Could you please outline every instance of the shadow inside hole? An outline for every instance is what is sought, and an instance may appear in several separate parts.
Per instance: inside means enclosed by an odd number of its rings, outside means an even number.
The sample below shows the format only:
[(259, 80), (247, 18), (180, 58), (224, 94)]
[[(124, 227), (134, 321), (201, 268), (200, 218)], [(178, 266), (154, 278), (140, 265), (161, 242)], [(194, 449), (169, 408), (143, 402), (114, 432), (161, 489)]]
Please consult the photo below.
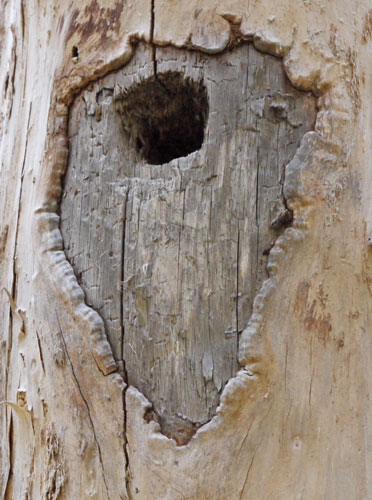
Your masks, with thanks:
[(157, 165), (166, 163), (176, 158), (183, 157), (201, 148), (204, 138), (204, 133), (208, 112), (208, 98), (206, 89), (201, 81), (197, 82), (185, 77), (181, 72), (166, 72), (148, 78), (133, 85), (127, 90), (117, 96), (115, 101), (124, 129), (129, 136), (130, 142), (149, 164)]

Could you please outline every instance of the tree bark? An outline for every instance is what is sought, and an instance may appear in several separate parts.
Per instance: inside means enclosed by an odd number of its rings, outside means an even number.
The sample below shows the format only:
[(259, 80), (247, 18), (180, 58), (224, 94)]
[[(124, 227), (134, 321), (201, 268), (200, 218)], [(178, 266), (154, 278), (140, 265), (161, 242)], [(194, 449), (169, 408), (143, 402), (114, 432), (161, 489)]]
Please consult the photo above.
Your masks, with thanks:
[(321, 2), (237, 2), (85, 1), (73, 8), (67, 3), (2, 1), (0, 86), (2, 94), (0, 132), (1, 183), (0, 208), (1, 343), (0, 386), (0, 491), (3, 499), (64, 499), (81, 498), (142, 500), (311, 499), (366, 499), (372, 497), (370, 401), (372, 360), (369, 321), (371, 289), (370, 141), (368, 56), (372, 37), (372, 6), (336, 0), (336, 9)]

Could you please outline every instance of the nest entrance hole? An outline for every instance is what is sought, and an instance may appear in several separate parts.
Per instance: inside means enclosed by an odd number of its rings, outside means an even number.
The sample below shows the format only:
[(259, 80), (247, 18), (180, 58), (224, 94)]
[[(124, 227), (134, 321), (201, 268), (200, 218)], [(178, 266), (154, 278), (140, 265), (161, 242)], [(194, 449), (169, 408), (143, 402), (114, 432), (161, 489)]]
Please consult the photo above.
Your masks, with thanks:
[(133, 85), (116, 98), (117, 109), (121, 117), (123, 127), (136, 151), (150, 164), (159, 165), (187, 155), (201, 148), (204, 140), (204, 134), (208, 113), (208, 101), (207, 90), (201, 81), (197, 82), (189, 78), (185, 78), (181, 72), (165, 72), (150, 77)]

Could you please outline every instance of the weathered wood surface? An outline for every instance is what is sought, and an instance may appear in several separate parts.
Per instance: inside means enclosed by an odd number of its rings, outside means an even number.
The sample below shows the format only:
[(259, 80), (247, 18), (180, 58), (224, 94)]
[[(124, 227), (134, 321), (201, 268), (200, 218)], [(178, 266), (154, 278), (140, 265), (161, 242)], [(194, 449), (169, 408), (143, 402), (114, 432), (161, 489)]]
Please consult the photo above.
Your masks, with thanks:
[[(372, 276), (371, 92), (372, 2), (324, 1), (178, 1), (82, 0), (71, 7), (71, 2), (1, 2), (3, 15), (0, 21), (0, 130), (0, 284), (11, 294), (12, 304), (3, 290), (0, 296), (0, 382), (0, 499), (56, 499), (217, 500), (371, 499), (372, 386), (371, 312)], [(161, 435), (157, 424), (143, 419), (149, 405), (133, 385), (126, 390), (101, 337), (102, 323), (92, 308), (87, 308), (60, 243), (59, 220), (60, 175), (65, 171), (67, 158), (67, 107), (84, 85), (121, 68), (133, 55), (131, 41), (138, 39), (218, 53), (235, 40), (237, 30), (260, 50), (282, 56), (286, 73), (297, 88), (315, 91), (319, 110), (314, 131), (306, 134), (285, 172), (284, 192), (294, 213), (293, 225), (280, 235), (269, 256), (270, 279), (256, 296), (248, 328), (240, 336), (239, 358), (245, 365), (225, 386), (215, 418), (202, 426), (185, 447)], [(79, 47), (78, 61), (72, 59), (74, 45)]]
[(165, 433), (184, 443), (196, 427), (210, 419), (218, 403), (221, 390), (238, 368), (237, 353), (240, 332), (245, 326), (251, 313), (254, 296), (266, 276), (266, 253), (289, 219), (282, 193), (285, 166), (293, 156), (304, 133), (313, 128), (316, 114), (315, 98), (292, 87), (284, 73), (281, 60), (261, 53), (247, 44), (218, 56), (211, 56), (169, 48), (156, 49), (158, 77), (167, 72), (180, 72), (195, 82), (203, 82), (208, 95), (208, 113), (204, 141), (200, 150), (161, 165), (149, 164), (123, 126), (119, 103), (125, 101), (125, 90), (153, 75), (154, 67), (150, 47), (139, 45), (131, 62), (119, 71), (111, 74), (92, 85), (77, 97), (70, 111), (70, 155), (61, 204), (61, 226), (65, 250), (86, 295), (86, 301), (102, 316), (115, 357), (121, 362), (129, 383), (141, 390), (153, 404)]

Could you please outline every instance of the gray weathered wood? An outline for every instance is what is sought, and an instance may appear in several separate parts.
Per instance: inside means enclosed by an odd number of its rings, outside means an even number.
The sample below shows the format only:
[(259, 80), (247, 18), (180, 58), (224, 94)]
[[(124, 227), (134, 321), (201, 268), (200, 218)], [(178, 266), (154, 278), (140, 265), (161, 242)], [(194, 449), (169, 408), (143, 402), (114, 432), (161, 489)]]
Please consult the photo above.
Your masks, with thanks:
[(127, 88), (153, 75), (152, 50), (145, 45), (138, 47), (131, 62), (123, 68), (92, 85), (76, 98), (70, 112), (70, 156), (61, 205), (61, 227), (66, 253), (86, 294), (86, 301), (102, 315), (115, 357), (122, 362), (129, 382), (143, 392), (153, 404), (165, 433), (184, 443), (196, 427), (210, 419), (218, 403), (221, 390), (238, 368), (237, 355), (239, 334), (249, 319), (255, 294), (266, 276), (266, 253), (289, 218), (282, 195), (284, 168), (294, 154), (304, 133), (313, 128), (316, 112), (315, 97), (293, 89), (283, 71), (281, 60), (262, 54), (247, 44), (216, 57), (169, 48), (157, 49), (157, 73), (177, 71), (197, 82), (202, 81), (207, 89), (209, 106), (204, 142), (200, 150), (162, 165), (148, 164), (124, 130), (117, 103)]

